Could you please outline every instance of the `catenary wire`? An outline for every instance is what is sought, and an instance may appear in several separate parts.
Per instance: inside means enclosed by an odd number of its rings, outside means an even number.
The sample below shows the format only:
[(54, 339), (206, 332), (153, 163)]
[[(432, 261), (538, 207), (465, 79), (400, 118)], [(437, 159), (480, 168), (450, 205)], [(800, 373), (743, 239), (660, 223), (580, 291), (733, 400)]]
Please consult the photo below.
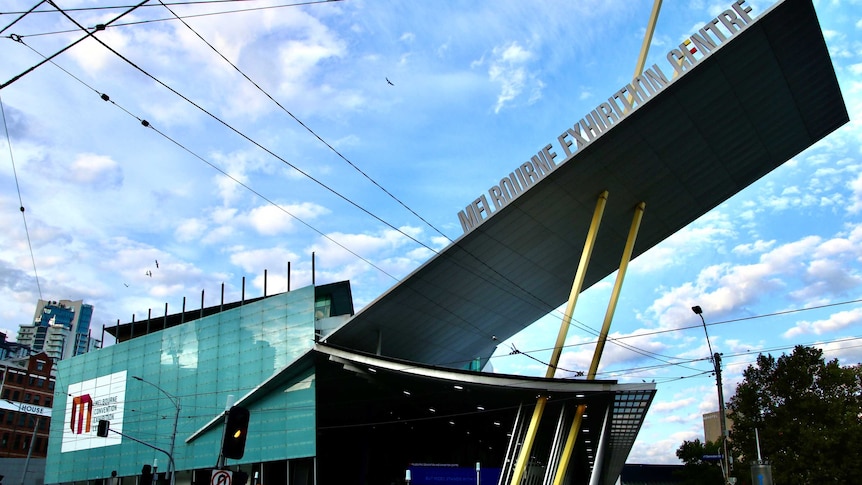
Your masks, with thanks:
[[(722, 325), (755, 319), (779, 316), (834, 307), (844, 305), (862, 303), (862, 299), (855, 299), (846, 301), (769, 313), (709, 323), (706, 325), (711, 326)], [(633, 335), (617, 337), (616, 340), (623, 340), (661, 334), (684, 331), (694, 329), (699, 329), (703, 326), (698, 324), (689, 326), (660, 330)], [(587, 342), (581, 342), (574, 344), (564, 345), (563, 349), (596, 344), (595, 340)], [(525, 351), (519, 351), (520, 354), (528, 354), (546, 352), (554, 349), (552, 348), (542, 348)], [(851, 338), (841, 338), (830, 341), (822, 342), (815, 342), (809, 345), (814, 345), (826, 343), (840, 342), (846, 340), (862, 339), (862, 337), (855, 337)], [(699, 358), (680, 362), (679, 364), (709, 360), (705, 358)], [(512, 356), (515, 354), (506, 354), (493, 357), (496, 359), (504, 359)], [(625, 372), (627, 369), (620, 369), (611, 372)], [(603, 371), (598, 374), (607, 374), (612, 371)], [(793, 348), (793, 346), (788, 347), (778, 347), (777, 349)], [(757, 352), (769, 351), (771, 349), (762, 349)], [(677, 363), (668, 363), (667, 366), (677, 365)], [(738, 354), (729, 354), (728, 357), (733, 357)], [(747, 353), (741, 353), (737, 355), (744, 355)]]
[(289, 211), (274, 201), (230, 174), (223, 169), (198, 154), (154, 126), (148, 121), (137, 116), (113, 100), (106, 94), (100, 92), (61, 66), (52, 61), (52, 64), (77, 81), (100, 96), (101, 99), (112, 104), (140, 122), (144, 127), (149, 128), (163, 137), (167, 140), (201, 161), (271, 205), (279, 209), (305, 226), (374, 268), (393, 279), (398, 279), (386, 271), (342, 244)]
[[(315, 0), (311, 1), (269, 6), (211, 12), (196, 14), (191, 14), (183, 15), (182, 18), (197, 18), (228, 14), (242, 13), (266, 10), (310, 5), (322, 3), (331, 3), (343, 1), (344, 0)], [(112, 28), (138, 25), (161, 22), (172, 21), (176, 19), (172, 17), (165, 18), (151, 19), (118, 23), (109, 26)], [(234, 3), (250, 1), (258, 1), (256, 0), (219, 0), (215, 1), (187, 2), (172, 2), (167, 4), (173, 6), (224, 3)], [(66, 30), (36, 33), (22, 35), (22, 37), (34, 37), (69, 33), (78, 31), (80, 29), (70, 29)], [(67, 12), (77, 11), (106, 10), (110, 9), (125, 8), (120, 6), (109, 6), (107, 7), (84, 7), (63, 9)], [(55, 10), (37, 10), (32, 12), (33, 14), (44, 13), (55, 13)], [(151, 4), (142, 7), (155, 7), (160, 6)], [(21, 12), (5, 12), (14, 14)]]
[[(149, 77), (173, 92), (191, 104), (249, 141), (266, 151), (313, 181), (395, 230), (434, 253), (437, 251), (403, 232), (352, 201), (348, 199), (262, 146), (203, 108), (165, 84), (126, 58), (97, 38), (92, 37), (113, 53)], [(371, 178), (293, 115), (264, 91), (267, 96), (330, 149), (383, 191), (430, 227), (450, 241), (455, 242), (439, 230)], [(522, 293), (532, 296), (537, 301), (542, 303), (542, 308), (553, 311), (554, 306), (549, 304), (489, 266), (476, 256), (467, 252), (470, 256), (499, 276), (510, 283)], [(611, 339), (612, 343), (623, 346), (634, 352), (649, 356), (658, 355), (648, 351), (616, 342)], [(597, 331), (578, 321), (577, 325), (574, 321), (570, 324), (576, 327), (580, 325), (584, 331), (598, 336)], [(88, 31), (73, 19), (63, 10), (58, 8), (59, 11), (82, 30)], [(261, 88), (231, 63), (231, 65), (257, 87)], [(519, 294), (503, 289), (514, 296), (521, 298)], [(464, 322), (478, 330), (476, 326), (470, 322)], [(480, 275), (479, 276), (493, 284), (497, 284)], [(230, 62), (216, 50), (216, 51), (225, 61)], [(195, 32), (201, 40), (205, 41), (200, 35)], [(183, 23), (194, 32), (184, 21)], [(208, 42), (206, 44), (215, 50)], [(18, 38), (19, 42), (24, 42)], [(172, 14), (176, 15), (172, 10)]]
[(188, 29), (256, 88), (260, 92), (274, 103), (309, 133), (319, 141), (338, 157), (343, 160), (366, 179), (405, 209), (450, 242), (454, 241), (392, 193), (361, 169), (344, 155), (285, 107), (236, 65), (232, 62), (163, 2), (163, 0), (158, 1)]
[[(93, 35), (93, 38), (112, 53), (149, 78), (170, 91), (228, 129), (272, 156), (329, 192), (390, 228), (398, 232), (419, 245), (431, 251), (436, 252), (434, 249), (410, 235), (334, 189), (274, 152), (222, 119), (151, 74), (98, 38)], [(87, 31), (87, 29), (62, 10), (60, 10), (67, 18), (82, 30)]]
[[(803, 308), (787, 310), (765, 314), (751, 316), (707, 323), (707, 326), (714, 326), (750, 320), (775, 316), (781, 316), (790, 314), (851, 304), (862, 303), (862, 299), (857, 299), (840, 302), (819, 305)], [(700, 329), (702, 324), (692, 325), (641, 333), (641, 334), (616, 337), (615, 340), (623, 340), (674, 332), (693, 329)], [(593, 344), (596, 342), (583, 342), (564, 346), (564, 348)], [(528, 352), (542, 352), (552, 350), (552, 348), (533, 349)]]
[(12, 168), (19, 201), (19, 205), (32, 263), (33, 266), (34, 276), (40, 300), (43, 298), (41, 287), (38, 275), (35, 257), (29, 230), (27, 223), (19, 179), (17, 174), (9, 131), (8, 124), (5, 113), (5, 108), (3, 104), (2, 98), (0, 95), (0, 113), (2, 116), (3, 124)]
[(23, 12), (15, 12), (20, 13), (19, 17), (14, 20), (8, 25), (1, 30), (0, 31), (0, 35), (7, 30), (44, 3), (47, 0), (40, 0), (37, 4), (27, 11)]
[[(159, 2), (188, 29), (223, 60), (255, 87), (259, 91), (331, 151), (348, 164), (374, 185), (429, 227), (452, 243), (454, 241), (398, 198), (379, 183), (363, 171), (306, 124), (285, 107), (235, 64), (231, 61), (164, 3)], [(524, 293), (530, 293), (486, 264), (474, 255), (470, 254), (473, 258), (511, 283)], [(428, 246), (422, 245), (427, 249), (437, 254), (436, 250)]]
[[(91, 37), (98, 40), (94, 35), (95, 31), (103, 30), (107, 26), (119, 19), (132, 12), (138, 7), (150, 0), (143, 0), (137, 5), (132, 7), (108, 22), (104, 24), (100, 24), (92, 31), (82, 28), (86, 34), (82, 37), (53, 54), (47, 57), (38, 63), (12, 78), (8, 81), (0, 85), (0, 89), (5, 88), (31, 72), (45, 63), (86, 39)], [(61, 12), (63, 11), (51, 0), (46, 0)], [(14, 41), (16, 39), (10, 36)], [(16, 36), (18, 41), (20, 37)]]
[[(453, 240), (444, 234), (437, 228), (430, 223), (430, 222), (423, 218), (417, 213), (388, 191), (378, 183), (366, 174), (354, 164), (331, 146), (331, 145), (324, 140), (300, 120), (297, 118), (276, 101), (267, 93), (263, 91), (267, 96), (292, 117), (301, 125), (323, 143), (331, 150), (344, 160), (360, 173), (383, 191), (389, 196), (395, 200), (427, 225), (433, 229), (438, 233), (444, 236), (448, 241), (453, 242)], [(472, 254), (468, 253), (471, 257), (475, 259), (481, 264), (486, 267), (499, 276), (504, 280), (510, 283), (521, 292), (529, 295), (533, 297), (537, 301), (541, 302), (544, 309), (553, 310), (554, 306), (542, 300), (542, 299), (528, 291), (527, 290), (500, 273), (486, 264), (479, 258)], [(388, 226), (393, 229), (405, 235), (416, 243), (421, 245), (432, 252), (436, 254), (437, 252), (436, 250), (424, 244), (408, 235), (391, 225)], [(210, 116), (214, 116), (207, 111), (202, 108), (181, 95), (175, 91), (174, 92), (178, 95), (182, 97), (196, 107), (202, 110)], [(584, 325), (583, 330), (593, 334), (598, 335), (599, 332)], [(115, 51), (111, 51), (116, 54), (134, 66), (146, 74), (150, 75), (147, 73), (137, 66), (133, 64), (127, 59), (120, 55)], [(242, 74), (259, 89), (260, 89), (258, 85), (247, 76), (235, 66), (232, 66), (236, 69)], [(493, 281), (489, 280), (483, 275), (477, 275), (494, 285), (499, 287), (497, 283)], [(281, 160), (293, 168), (299, 171), (304, 175), (309, 176), (294, 166), (290, 164), (284, 160)], [(26, 45), (21, 37), (22, 36), (15, 36), (15, 40), (21, 43)], [(504, 288), (500, 288), (516, 297), (521, 298), (520, 296)], [(630, 350), (640, 353), (649, 352), (634, 348), (630, 348)], [(461, 320), (478, 330), (478, 327), (477, 327), (471, 323), (459, 318)], [(162, 82), (157, 79), (151, 76), (150, 77), (158, 82)], [(99, 40), (104, 46), (110, 50), (110, 48)], [(578, 324), (573, 322), (572, 325), (577, 327)], [(322, 183), (317, 181), (312, 178), (311, 179), (320, 184)], [(68, 15), (65, 16), (74, 22)], [(78, 24), (80, 28), (86, 30), (79, 24)], [(168, 86), (166, 86), (168, 89), (174, 91)], [(242, 133), (236, 132), (243, 136), (245, 136)], [(215, 50), (208, 42), (207, 44)], [(249, 139), (252, 143), (256, 143), (254, 141)], [(217, 117), (216, 120), (222, 122)], [(229, 61), (225, 58), (226, 62), (231, 62)], [(613, 342), (617, 345), (621, 345), (615, 342)], [(225, 125), (231, 128), (233, 128), (228, 125)], [(202, 40), (206, 41), (201, 37)], [(195, 31), (192, 29), (193, 33)], [(199, 38), (201, 36), (198, 34)], [(219, 52), (216, 50), (217, 54)]]
[[(436, 250), (425, 244), (366, 209), (305, 172), (251, 138), (220, 118), (180, 93), (139, 66), (106, 44), (100, 39), (93, 35), (94, 39), (111, 52), (148, 77), (164, 87), (229, 129), (311, 180), (320, 186), (394, 230), (400, 233), (421, 246), (436, 254)], [(58, 9), (63, 15), (82, 30), (87, 31), (87, 29), (81, 25), (63, 10)], [(495, 273), (501, 276), (523, 292), (530, 293), (495, 270), (490, 269)], [(461, 318), (460, 320), (484, 335), (482, 331), (473, 323)], [(531, 294), (535, 298), (544, 304), (544, 308), (550, 309), (554, 307), (536, 296)], [(484, 264), (479, 258), (468, 252), (471, 257)], [(22, 38), (18, 41), (23, 43)]]
[[(251, 187), (234, 178), (219, 167), (205, 159), (165, 133), (157, 129), (150, 123), (146, 120), (135, 115), (114, 101), (106, 94), (100, 92), (61, 66), (52, 61), (50, 62), (77, 81), (100, 96), (102, 100), (109, 102), (140, 122), (142, 126), (153, 129), (157, 133), (169, 141), (213, 168), (248, 190), (265, 201), (294, 218), (307, 227), (355, 256), (394, 280), (397, 280), (397, 278), (356, 253), (286, 210), (270, 199), (266, 197)], [(479, 330), (472, 323), (459, 317), (460, 321), (474, 329)], [(431, 302), (440, 307), (444, 312), (449, 310), (433, 301)], [(36, 51), (22, 40), (21, 43), (32, 50)], [(420, 292), (419, 296), (424, 296)]]
[[(322, 138), (321, 141), (323, 141)], [(298, 119), (297, 121), (299, 121)], [(431, 227), (433, 227), (432, 225)], [(137, 67), (137, 66), (136, 65), (136, 67)], [(300, 121), (300, 123), (301, 123), (301, 122)], [(325, 143), (325, 142), (324, 141), (324, 143)], [(382, 187), (381, 186), (381, 188), (382, 188)], [(385, 189), (384, 188), (384, 190), (385, 190)], [(391, 227), (391, 226), (390, 225), (390, 227)], [(435, 227), (435, 229), (436, 229), (436, 228)], [(438, 232), (439, 232), (439, 231), (438, 230)], [(415, 240), (414, 239), (414, 241), (415, 241)], [(426, 247), (427, 247), (427, 246), (426, 245)], [(429, 247), (429, 249), (430, 249), (430, 248)], [(433, 250), (432, 249), (432, 251), (433, 251)]]

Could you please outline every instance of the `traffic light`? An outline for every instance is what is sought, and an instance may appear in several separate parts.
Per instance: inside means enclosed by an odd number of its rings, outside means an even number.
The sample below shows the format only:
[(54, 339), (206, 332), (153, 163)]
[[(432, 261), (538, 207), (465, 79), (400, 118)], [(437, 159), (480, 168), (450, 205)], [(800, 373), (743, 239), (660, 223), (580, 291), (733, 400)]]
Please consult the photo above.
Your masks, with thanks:
[(243, 457), (247, 434), (250, 414), (248, 409), (240, 406), (232, 406), (228, 412), (223, 441), (222, 446), (222, 455), (226, 458), (239, 459)]
[(97, 436), (102, 437), (107, 437), (110, 424), (109, 420), (99, 420), (97, 430)]
[(141, 477), (141, 485), (149, 485), (153, 483), (153, 474), (151, 466), (148, 464), (144, 464), (142, 468)]

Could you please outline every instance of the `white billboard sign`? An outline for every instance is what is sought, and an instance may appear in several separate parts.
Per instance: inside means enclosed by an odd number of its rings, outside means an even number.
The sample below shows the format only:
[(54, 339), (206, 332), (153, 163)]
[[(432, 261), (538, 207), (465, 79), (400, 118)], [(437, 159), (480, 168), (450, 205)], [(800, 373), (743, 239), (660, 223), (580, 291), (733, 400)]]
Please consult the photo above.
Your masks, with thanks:
[(123, 437), (119, 434), (110, 431), (108, 437), (97, 437), (98, 420), (110, 420), (110, 429), (122, 433), (127, 374), (127, 370), (81, 382), (70, 384), (67, 392), (61, 449), (62, 453), (120, 444)]

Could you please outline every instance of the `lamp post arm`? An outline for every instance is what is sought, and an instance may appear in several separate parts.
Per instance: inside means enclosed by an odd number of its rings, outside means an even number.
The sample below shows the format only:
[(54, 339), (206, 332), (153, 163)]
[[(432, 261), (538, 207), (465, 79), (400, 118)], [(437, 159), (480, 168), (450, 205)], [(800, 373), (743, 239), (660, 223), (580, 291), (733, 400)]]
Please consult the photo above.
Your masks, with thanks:
[(127, 434), (114, 430), (109, 428), (108, 431), (114, 433), (138, 443), (163, 453), (168, 457), (171, 469), (173, 469), (174, 460), (172, 454), (168, 452), (168, 451)]
[[(170, 483), (171, 485), (175, 485), (175, 477), (176, 473), (175, 464), (173, 458), (178, 421), (181, 408), (179, 397), (173, 395), (164, 390), (162, 387), (139, 376), (132, 376), (132, 378), (150, 385), (154, 387), (169, 399), (174, 406), (176, 410), (171, 441), (170, 453), (160, 449), (158, 450), (167, 453), (170, 459), (169, 463)], [(130, 437), (130, 439), (135, 439)]]

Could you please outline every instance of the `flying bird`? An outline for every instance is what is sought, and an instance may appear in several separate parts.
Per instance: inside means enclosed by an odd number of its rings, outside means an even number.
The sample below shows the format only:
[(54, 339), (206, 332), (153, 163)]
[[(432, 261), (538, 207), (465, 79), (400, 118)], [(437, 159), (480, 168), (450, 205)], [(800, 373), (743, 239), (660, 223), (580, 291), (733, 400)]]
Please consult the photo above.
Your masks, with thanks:
[(145, 274), (150, 277), (152, 276), (152, 272), (149, 270), (147, 270)]
[(394, 82), (393, 84), (388, 78), (387, 76), (386, 79), (386, 80), (389, 85), (394, 86)]
[(158, 260), (155, 260), (155, 265), (158, 270), (159, 266)]
[(125, 287), (129, 287), (130, 286), (126, 283), (123, 283)]

